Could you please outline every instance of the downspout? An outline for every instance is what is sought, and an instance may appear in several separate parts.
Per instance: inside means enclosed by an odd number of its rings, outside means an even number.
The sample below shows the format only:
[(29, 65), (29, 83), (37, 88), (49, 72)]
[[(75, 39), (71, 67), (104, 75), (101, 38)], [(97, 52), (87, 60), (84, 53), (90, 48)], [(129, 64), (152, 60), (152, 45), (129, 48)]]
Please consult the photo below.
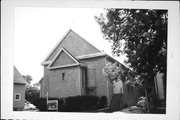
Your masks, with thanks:
[(80, 65), (79, 70), (79, 87), (80, 85), (79, 89), (80, 88), (79, 92), (80, 90), (80, 95), (82, 95), (83, 86), (82, 83), (82, 70), (81, 72), (82, 69)]

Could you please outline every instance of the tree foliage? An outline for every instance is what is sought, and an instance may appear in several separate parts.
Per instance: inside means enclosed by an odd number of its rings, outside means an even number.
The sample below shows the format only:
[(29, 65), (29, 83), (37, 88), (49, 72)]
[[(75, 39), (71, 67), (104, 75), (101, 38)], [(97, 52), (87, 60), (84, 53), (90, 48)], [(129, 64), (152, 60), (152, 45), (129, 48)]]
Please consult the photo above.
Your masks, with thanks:
[(23, 77), (27, 82), (29, 84), (29, 86), (32, 81), (33, 80), (31, 76), (29, 75), (23, 75)]
[(117, 81), (119, 79), (123, 81), (123, 82), (128, 81), (132, 81), (133, 77), (131, 76), (133, 76), (133, 72), (129, 69), (123, 65), (115, 62), (116, 63), (107, 63), (103, 70), (103, 72), (108, 79), (108, 80), (112, 81), (110, 82)]
[(111, 49), (112, 47), (112, 53), (118, 56), (122, 54), (126, 55), (128, 59), (124, 61), (126, 65), (128, 65), (136, 74), (140, 76), (140, 79), (143, 79), (152, 82), (153, 78), (158, 71), (165, 74), (166, 75), (167, 53), (167, 10), (153, 10), (147, 9), (149, 10), (135, 9), (105, 9), (104, 13), (97, 17), (96, 15), (95, 20), (99, 23), (100, 27), (105, 39), (110, 41), (112, 44)]
[(25, 90), (25, 99), (30, 102), (32, 103), (37, 99), (40, 97), (40, 85), (38, 83), (34, 84), (31, 83), (33, 80), (31, 76), (29, 75), (23, 75), (23, 77), (27, 82)]
[(39, 99), (40, 95), (40, 90), (38, 86), (34, 85), (35, 86), (27, 86), (25, 90), (25, 99), (30, 102), (32, 103), (37, 99)]
[(120, 67), (119, 68), (117, 63), (112, 64), (110, 63), (109, 63), (107, 64), (106, 65), (103, 70), (103, 72), (108, 79), (109, 80), (112, 82), (115, 81), (119, 80), (117, 79), (120, 78), (120, 79), (124, 76), (120, 76), (123, 75), (125, 71)]

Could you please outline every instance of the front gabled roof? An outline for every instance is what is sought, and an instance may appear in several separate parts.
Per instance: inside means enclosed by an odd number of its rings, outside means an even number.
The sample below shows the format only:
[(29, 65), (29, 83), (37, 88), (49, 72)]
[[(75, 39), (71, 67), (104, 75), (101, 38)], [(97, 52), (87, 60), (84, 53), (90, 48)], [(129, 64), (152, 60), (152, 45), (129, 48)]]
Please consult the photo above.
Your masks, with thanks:
[(63, 47), (70, 53), (71, 53), (71, 55), (75, 57), (84, 55), (98, 53), (99, 53), (103, 52), (96, 47), (91, 44), (91, 43), (80, 36), (75, 32), (71, 29), (68, 30), (68, 31), (61, 39), (52, 50), (48, 55), (43, 61), (41, 64), (42, 65), (47, 65), (52, 62), (52, 60), (57, 54), (59, 50)]
[(70, 54), (65, 48), (61, 48), (50, 64), (48, 65), (48, 69), (52, 69), (61, 68), (65, 67), (76, 66), (80, 64), (77, 59)]
[(43, 80), (43, 76), (39, 81), (38, 83), (40, 84)]
[(20, 73), (14, 65), (14, 84), (24, 84), (24, 85), (28, 83), (26, 81)]
[[(88, 41), (83, 38), (76, 33), (71, 29), (69, 29), (66, 33), (56, 45), (48, 55), (43, 61), (41, 64), (42, 65), (48, 65), (48, 68), (51, 69), (66, 67), (72, 66), (81, 65), (78, 61), (79, 60), (92, 58), (97, 57), (102, 57), (104, 56), (110, 59), (111, 60), (119, 63), (122, 64), (114, 58), (103, 51), (100, 50)], [(72, 63), (66, 64), (63, 65), (58, 63), (57, 60), (60, 59), (59, 62), (60, 62), (62, 58), (61, 58), (63, 51), (66, 56), (66, 57), (71, 58), (68, 60), (72, 60)], [(65, 61), (67, 61), (66, 59)]]

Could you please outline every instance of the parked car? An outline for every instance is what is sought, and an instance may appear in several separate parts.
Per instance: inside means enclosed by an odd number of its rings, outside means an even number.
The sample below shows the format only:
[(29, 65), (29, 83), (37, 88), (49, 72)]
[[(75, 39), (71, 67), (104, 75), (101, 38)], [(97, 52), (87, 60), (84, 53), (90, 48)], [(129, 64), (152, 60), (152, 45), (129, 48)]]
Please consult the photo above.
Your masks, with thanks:
[(146, 110), (147, 108), (147, 98), (143, 96), (141, 97), (140, 97), (138, 101), (137, 106), (142, 108), (142, 110)]
[(24, 109), (25, 110), (37, 110), (36, 106), (35, 106), (29, 102), (25, 100)]

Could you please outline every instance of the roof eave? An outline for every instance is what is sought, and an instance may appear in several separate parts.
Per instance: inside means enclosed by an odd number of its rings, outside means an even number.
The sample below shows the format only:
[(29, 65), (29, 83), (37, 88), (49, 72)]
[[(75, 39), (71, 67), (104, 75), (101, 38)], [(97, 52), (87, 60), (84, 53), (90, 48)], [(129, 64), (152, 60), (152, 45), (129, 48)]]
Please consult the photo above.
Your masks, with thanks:
[(59, 69), (64, 68), (73, 67), (81, 65), (82, 64), (76, 63), (78, 64), (72, 64), (60, 66), (52, 67), (47, 66), (49, 67), (47, 68), (51, 70), (54, 69)]
[(70, 28), (69, 28), (62, 37), (53, 48), (46, 57), (43, 61), (41, 65), (42, 65), (47, 62), (48, 59), (58, 46), (64, 39), (69, 32), (73, 30)]
[(76, 57), (78, 60), (87, 59), (93, 58), (106, 56), (108, 54), (104, 53), (101, 53), (97, 54), (93, 54), (81, 56)]
[(43, 66), (48, 65), (53, 61), (45, 61), (47, 62), (42, 62), (41, 65)]

